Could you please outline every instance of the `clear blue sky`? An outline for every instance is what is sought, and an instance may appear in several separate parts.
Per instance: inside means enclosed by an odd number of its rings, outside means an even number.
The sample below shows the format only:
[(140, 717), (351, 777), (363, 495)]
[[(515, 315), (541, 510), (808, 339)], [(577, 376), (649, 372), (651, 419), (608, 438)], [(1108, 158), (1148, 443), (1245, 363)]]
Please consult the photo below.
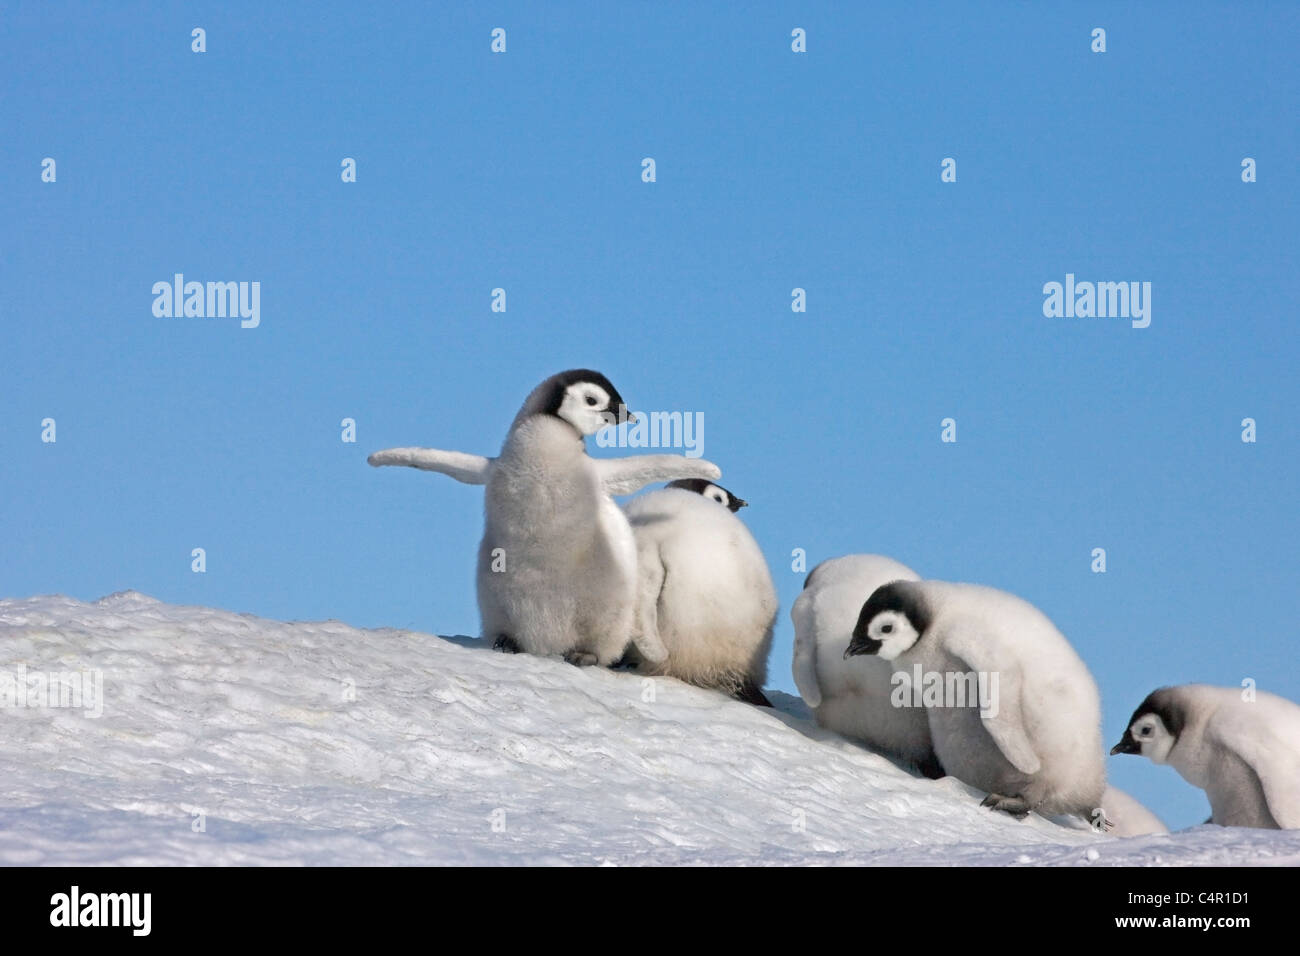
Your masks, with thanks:
[[(790, 692), (792, 548), (818, 559), (860, 550), (892, 554), (926, 575), (1012, 589), (1046, 611), (1077, 646), (1101, 685), (1108, 744), (1149, 689), (1170, 682), (1258, 683), (1300, 700), (1297, 484), (1297, 177), (1300, 14), (1294, 4), (896, 4), (746, 4), (743, 13), (700, 4), (303, 5), (287, 11), (256, 4), (19, 4), (9, 6), (0, 35), (0, 193), (3, 347), (0, 351), (0, 596), (61, 592), (89, 600), (119, 589), (276, 617), (476, 634), (473, 562), (481, 525), (481, 492), (439, 476), (365, 466), (368, 451), (413, 443), (494, 454), (524, 394), (549, 373), (579, 365), (604, 370), (635, 409), (703, 411), (706, 455), (751, 507), (742, 514), (768, 555), (782, 599), (770, 683)], [(154, 318), (152, 284), (179, 272), (189, 279), (260, 281), (261, 327), (245, 331), (234, 319)], [(1152, 323), (1044, 317), (1042, 286), (1065, 278), (1152, 282)], [(1178, 827), (1205, 819), (1205, 799), (1170, 770), (1133, 758), (1111, 758), (1111, 777)], [(508, 53), (492, 55), (489, 31), (506, 28)], [(940, 443), (942, 418), (957, 419), (958, 443)], [(357, 159), (358, 182), (340, 182), (341, 158)], [(1258, 183), (1241, 182), (1242, 157), (1258, 160)], [(1258, 420), (1258, 443), (1240, 441), (1242, 418)], [(942, 158), (957, 159), (957, 183), (940, 183)], [(808, 53), (790, 52), (792, 28), (807, 30)], [(357, 420), (358, 443), (340, 442), (342, 418)], [(1108, 572), (1091, 573), (1092, 548), (1107, 549)], [(207, 53), (190, 52), (193, 27), (207, 29)], [(207, 573), (190, 572), (193, 547), (207, 549)], [(791, 312), (792, 288), (807, 289), (808, 312)], [(496, 286), (508, 290), (505, 315), (488, 308)], [(1089, 50), (1095, 26), (1107, 29), (1107, 53)], [(57, 183), (41, 182), (42, 158), (57, 160)], [(641, 182), (642, 158), (657, 160), (657, 183)], [(57, 420), (57, 444), (40, 442), (45, 417)]]

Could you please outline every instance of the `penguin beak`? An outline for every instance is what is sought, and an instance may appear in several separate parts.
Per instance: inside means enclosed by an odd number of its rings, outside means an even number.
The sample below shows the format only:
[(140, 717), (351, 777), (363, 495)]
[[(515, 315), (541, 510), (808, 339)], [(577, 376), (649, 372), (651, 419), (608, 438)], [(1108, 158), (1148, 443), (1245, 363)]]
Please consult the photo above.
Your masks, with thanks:
[(745, 500), (742, 499), (734, 498), (735, 505), (737, 510), (740, 508), (747, 507), (749, 503)]
[(635, 424), (639, 418), (629, 410), (626, 405), (619, 401), (611, 406), (611, 408), (600, 413), (606, 426), (616, 426), (624, 424)]
[(615, 389), (609, 394), (610, 410), (609, 414), (613, 416), (615, 425), (627, 423), (636, 423), (638, 419), (630, 410), (624, 398)]
[(1140, 747), (1132, 736), (1131, 732), (1126, 731), (1121, 741), (1114, 746), (1110, 751), (1110, 755), (1125, 754), (1140, 754)]
[(859, 636), (855, 634), (843, 655), (844, 659), (861, 655), (876, 655), (883, 646), (883, 642), (871, 638), (865, 635)]

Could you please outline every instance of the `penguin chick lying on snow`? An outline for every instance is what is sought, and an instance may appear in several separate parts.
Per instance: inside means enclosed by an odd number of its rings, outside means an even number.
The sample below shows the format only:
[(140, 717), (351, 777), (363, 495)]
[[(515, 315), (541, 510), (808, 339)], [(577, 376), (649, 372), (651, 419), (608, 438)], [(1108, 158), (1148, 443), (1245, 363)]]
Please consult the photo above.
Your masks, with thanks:
[(550, 377), (533, 390), (517, 413), (498, 458), (424, 448), (397, 448), (375, 453), (367, 459), (373, 466), (400, 465), (441, 472), (465, 483), (486, 485), (485, 527), (478, 554), (477, 588), (483, 637), (504, 650), (562, 656), (576, 665), (615, 662), (630, 640), (636, 597), (636, 547), (628, 522), (610, 495), (630, 494), (653, 482), (685, 477), (718, 478), (721, 471), (707, 461), (668, 454), (592, 460), (586, 453), (584, 437), (629, 418), (621, 396), (604, 374), (588, 369), (574, 369)]
[(1267, 692), (1255, 691), (1252, 699), (1243, 699), (1242, 689), (1193, 684), (1158, 689), (1150, 694), (1134, 712), (1121, 741), (1111, 750), (1112, 754), (1140, 754), (1159, 764), (1171, 764), (1187, 781), (1207, 792), (1212, 811), (1210, 822), (1220, 825), (1275, 829), (1300, 829), (1300, 706)]
[(944, 776), (933, 751), (926, 712), (922, 707), (895, 707), (892, 701), (892, 665), (878, 656), (845, 656), (864, 599), (881, 586), (896, 580), (920, 581), (915, 572), (891, 558), (870, 554), (855, 554), (824, 560), (809, 573), (803, 589), (790, 610), (795, 630), (793, 677), (803, 699), (813, 711), (819, 725), (865, 743), (881, 753), (915, 764), (929, 778)]
[(911, 673), (917, 664), (924, 675), (941, 674), (946, 687), (952, 677), (973, 676), (988, 692), (988, 700), (945, 700), (941, 706), (925, 706), (934, 752), (948, 774), (989, 793), (983, 804), (1021, 817), (1032, 811), (1076, 814), (1091, 822), (1105, 790), (1098, 690), (1086, 666), (1047, 617), (1022, 599), (988, 587), (933, 581), (897, 581), (877, 589), (863, 605), (846, 655), (875, 654), (891, 662), (895, 672)]
[(628, 502), (624, 507), (636, 541), (638, 574), (637, 612), (628, 657), (640, 673), (675, 677), (692, 684), (718, 689), (749, 703), (772, 706), (762, 692), (778, 603), (770, 573), (756, 541), (734, 513), (747, 503), (710, 481), (687, 479)]

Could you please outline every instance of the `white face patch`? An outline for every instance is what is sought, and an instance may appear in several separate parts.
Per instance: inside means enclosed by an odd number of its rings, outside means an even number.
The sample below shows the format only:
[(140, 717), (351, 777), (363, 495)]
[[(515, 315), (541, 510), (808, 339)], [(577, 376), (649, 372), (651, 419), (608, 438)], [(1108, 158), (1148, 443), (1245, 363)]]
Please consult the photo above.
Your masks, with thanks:
[(592, 435), (608, 424), (613, 424), (619, 409), (610, 409), (610, 398), (605, 389), (595, 383), (585, 382), (577, 382), (567, 387), (557, 415), (570, 424), (583, 435)]
[(868, 636), (882, 644), (877, 655), (885, 660), (893, 660), (913, 646), (918, 639), (919, 635), (906, 616), (899, 611), (887, 610), (877, 614), (868, 625)]
[(1156, 763), (1162, 764), (1167, 762), (1168, 755), (1175, 742), (1175, 738), (1170, 733), (1159, 716), (1152, 714), (1145, 714), (1130, 726), (1130, 733), (1139, 746), (1142, 755), (1147, 757)]
[(709, 484), (704, 491), (704, 496), (719, 503), (725, 507), (729, 507), (729, 502), (727, 493), (716, 486)]

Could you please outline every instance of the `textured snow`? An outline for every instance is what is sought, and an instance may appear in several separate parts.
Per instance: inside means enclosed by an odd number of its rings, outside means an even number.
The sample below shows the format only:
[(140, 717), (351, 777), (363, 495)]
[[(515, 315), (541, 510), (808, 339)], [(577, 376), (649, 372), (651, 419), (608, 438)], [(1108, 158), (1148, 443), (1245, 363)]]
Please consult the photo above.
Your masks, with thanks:
[(89, 603), (54, 596), (0, 601), (0, 673), (101, 671), (105, 698), (100, 718), (72, 708), (6, 707), (0, 715), (0, 862), (11, 864), (750, 864), (938, 864), (1143, 865), (1300, 863), (1300, 833), (1200, 827), (1170, 835), (1119, 839), (1037, 817), (1020, 822), (978, 807), (979, 794), (953, 780), (927, 781), (811, 723), (799, 699), (774, 693), (775, 713), (676, 682), (491, 651), (478, 641), (393, 630), (360, 630), (337, 622), (285, 623), (207, 608), (171, 606), (131, 591)]

